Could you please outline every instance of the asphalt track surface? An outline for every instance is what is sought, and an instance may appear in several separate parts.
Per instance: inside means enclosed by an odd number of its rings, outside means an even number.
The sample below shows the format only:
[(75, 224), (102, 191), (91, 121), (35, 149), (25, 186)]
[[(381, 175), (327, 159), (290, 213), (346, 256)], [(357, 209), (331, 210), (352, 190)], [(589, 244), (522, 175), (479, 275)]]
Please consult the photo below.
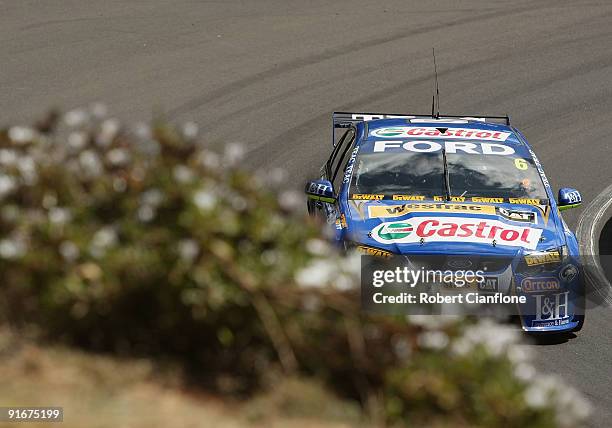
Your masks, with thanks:
[[(254, 168), (284, 167), (292, 172), (288, 183), (298, 189), (318, 168), (330, 149), (330, 115), (333, 110), (378, 111), (414, 113), (430, 111), (432, 87), (431, 47), (436, 47), (443, 114), (511, 114), (512, 122), (523, 131), (541, 158), (553, 187), (570, 186), (580, 189), (587, 203), (612, 181), (612, 1), (418, 1), (226, 0), (214, 1), (158, 0), (124, 1), (60, 0), (0, 0), (0, 125), (31, 120), (53, 104), (67, 109), (101, 99), (108, 103), (119, 117), (145, 121), (155, 112), (164, 112), (178, 120), (196, 120), (210, 145), (219, 147), (228, 142), (243, 142), (248, 148), (247, 164)], [(609, 426), (612, 419), (612, 307), (600, 307), (589, 310), (584, 331), (564, 342), (534, 345), (539, 368), (560, 375), (583, 392), (595, 406), (592, 426)], [(580, 209), (564, 216), (572, 228), (576, 226)]]

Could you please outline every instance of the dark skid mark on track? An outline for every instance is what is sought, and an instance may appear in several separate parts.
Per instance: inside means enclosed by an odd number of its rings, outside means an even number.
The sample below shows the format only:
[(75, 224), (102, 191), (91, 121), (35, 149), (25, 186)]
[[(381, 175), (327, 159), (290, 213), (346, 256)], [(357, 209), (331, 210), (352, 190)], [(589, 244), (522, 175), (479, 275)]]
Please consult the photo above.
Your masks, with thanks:
[(544, 89), (549, 86), (557, 84), (565, 80), (584, 76), (608, 68), (612, 66), (612, 54), (605, 56), (597, 56), (591, 61), (584, 62), (565, 69), (561, 69), (556, 71), (549, 71), (544, 78), (539, 80), (531, 79), (527, 81), (525, 85), (518, 87), (514, 87), (510, 90), (499, 92), (496, 96), (488, 98), (488, 102), (492, 104), (498, 103), (514, 97), (522, 97), (525, 93), (529, 93)]
[[(287, 99), (295, 95), (299, 95), (304, 93), (311, 89), (319, 89), (327, 85), (333, 85), (335, 81), (347, 78), (355, 77), (355, 75), (364, 75), (369, 73), (378, 71), (386, 67), (406, 62), (406, 60), (410, 56), (405, 56), (383, 63), (378, 63), (372, 66), (363, 67), (356, 69), (351, 69), (351, 71), (334, 76), (334, 81), (328, 78), (317, 80), (301, 86), (296, 87), (273, 96), (243, 107), (230, 113), (223, 115), (216, 119), (215, 123), (206, 126), (208, 131), (223, 125), (226, 120), (230, 119), (234, 120), (238, 116), (246, 115), (252, 112)], [(427, 52), (421, 58), (430, 58), (431, 53)]]
[[(329, 119), (331, 113), (327, 112), (316, 116), (289, 129), (265, 143), (252, 149), (249, 156), (253, 159), (261, 160), (265, 158), (269, 161), (268, 147), (273, 147), (284, 142), (293, 135), (297, 135), (304, 134), (311, 130), (316, 125)], [(363, 109), (365, 104), (371, 104), (377, 101), (382, 100), (414, 85), (422, 84), (431, 80), (431, 75), (421, 77), (402, 82), (387, 88), (382, 89), (353, 100), (335, 108), (336, 111), (349, 110), (352, 108)], [(476, 61), (471, 62), (438, 72), (438, 77), (466, 71), (486, 65), (496, 61), (508, 58), (506, 52), (502, 53)], [(551, 48), (564, 45), (566, 41), (558, 40), (544, 45), (540, 45), (527, 49), (522, 49), (522, 53), (539, 52), (544, 47)], [(466, 111), (459, 114), (477, 114), (483, 112), (476, 112)], [(607, 66), (612, 65), (612, 61), (604, 60)], [(492, 114), (503, 114), (506, 112), (486, 112)], [(602, 63), (601, 58), (592, 62), (595, 63)], [(446, 114), (458, 114), (458, 112), (446, 112)], [(425, 107), (421, 113), (428, 113)]]
[[(309, 131), (317, 124), (330, 118), (330, 113), (326, 112), (291, 128), (270, 140), (266, 144), (256, 147), (250, 152), (249, 157), (253, 159), (253, 163), (257, 164), (257, 159), (261, 160), (258, 156), (269, 159), (270, 153), (267, 153), (269, 148), (281, 144), (294, 135), (306, 134)], [(431, 81), (432, 77), (429, 75), (411, 79), (353, 100), (336, 108), (337, 111), (346, 111), (356, 106), (363, 106), (364, 104), (386, 98), (396, 93), (409, 87)], [(457, 66), (438, 73), (438, 76), (444, 76), (448, 74), (464, 71), (489, 63), (493, 60), (506, 56), (502, 54)], [(427, 107), (421, 112), (413, 112), (415, 113), (426, 114)], [(476, 112), (467, 112), (467, 114), (478, 113)], [(446, 114), (453, 114), (451, 112)]]
[[(533, 84), (529, 84), (518, 91), (516, 87), (502, 95), (488, 98), (489, 104), (495, 104), (513, 97), (523, 96), (525, 92), (531, 92), (559, 81), (587, 74), (612, 65), (612, 56), (603, 58), (598, 57), (593, 61), (581, 64), (566, 70), (560, 70), (556, 75), (550, 74), (543, 80)], [(279, 102), (297, 94), (301, 94), (310, 89), (333, 83), (328, 79), (322, 79), (292, 89), (243, 107), (230, 113), (221, 116), (212, 124), (207, 127), (209, 131), (219, 127), (228, 119), (234, 120), (237, 116), (246, 115), (251, 112)], [(365, 67), (335, 76), (335, 79), (341, 79), (345, 77), (352, 77), (357, 74), (361, 75), (404, 62), (411, 56), (407, 55), (375, 66)], [(612, 31), (601, 34), (591, 35), (572, 39), (572, 43), (604, 39), (612, 36)], [(566, 46), (568, 42), (564, 40), (557, 40), (543, 46), (551, 48)], [(522, 53), (539, 52), (542, 46), (530, 49), (522, 48)], [(490, 59), (509, 58), (505, 55), (501, 57), (494, 57)], [(426, 52), (423, 57), (429, 57), (430, 53)], [(574, 24), (579, 25), (580, 21)]]
[(497, 11), (461, 18), (424, 27), (397, 32), (393, 34), (361, 42), (357, 41), (349, 44), (324, 51), (320, 53), (288, 61), (268, 69), (220, 87), (206, 94), (193, 99), (168, 111), (168, 116), (171, 118), (186, 113), (225, 96), (229, 93), (239, 90), (261, 80), (292, 71), (310, 65), (322, 62), (336, 57), (410, 37), (452, 27), (480, 21), (491, 18), (500, 17), (500, 12), (506, 17), (524, 12), (545, 9), (557, 2), (546, 2), (537, 7), (532, 6), (519, 8), (512, 11), (504, 12)]

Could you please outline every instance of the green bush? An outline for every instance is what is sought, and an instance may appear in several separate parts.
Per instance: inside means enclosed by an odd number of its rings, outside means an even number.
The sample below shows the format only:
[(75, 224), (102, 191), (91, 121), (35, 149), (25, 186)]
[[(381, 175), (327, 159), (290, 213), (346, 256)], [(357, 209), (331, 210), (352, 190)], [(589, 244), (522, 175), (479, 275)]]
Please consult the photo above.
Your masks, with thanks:
[(285, 179), (279, 170), (251, 175), (238, 167), (244, 152), (238, 145), (227, 145), (220, 155), (207, 149), (197, 138), (197, 126), (188, 123), (181, 130), (162, 121), (127, 129), (97, 106), (91, 109), (51, 115), (31, 128), (12, 127), (0, 132), (0, 271), (3, 281), (0, 293), (0, 313), (6, 323), (37, 326), (44, 337), (99, 351), (149, 356), (181, 363), (193, 381), (226, 393), (245, 394), (269, 385), (279, 374), (317, 377), (341, 396), (358, 401), (375, 421), (391, 424), (423, 424), (437, 426), (552, 426), (578, 423), (586, 417), (588, 407), (575, 393), (555, 380), (535, 374), (515, 333), (502, 326), (455, 319), (373, 317), (360, 312), (357, 284), (359, 258), (337, 254), (322, 234), (320, 226), (304, 215), (302, 198), (279, 187)]

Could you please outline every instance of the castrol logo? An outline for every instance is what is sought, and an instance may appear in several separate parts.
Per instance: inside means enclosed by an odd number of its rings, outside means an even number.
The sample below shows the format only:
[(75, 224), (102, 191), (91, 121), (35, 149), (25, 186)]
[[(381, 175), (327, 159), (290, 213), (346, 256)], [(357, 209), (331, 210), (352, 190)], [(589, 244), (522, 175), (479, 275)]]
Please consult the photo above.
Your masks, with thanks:
[(385, 244), (397, 243), (401, 244), (426, 242), (465, 242), (518, 247), (535, 250), (543, 230), (534, 228), (509, 225), (496, 220), (450, 217), (424, 217), (410, 219), (410, 223), (398, 222), (389, 222), (381, 223), (372, 230), (372, 238), (378, 242)]

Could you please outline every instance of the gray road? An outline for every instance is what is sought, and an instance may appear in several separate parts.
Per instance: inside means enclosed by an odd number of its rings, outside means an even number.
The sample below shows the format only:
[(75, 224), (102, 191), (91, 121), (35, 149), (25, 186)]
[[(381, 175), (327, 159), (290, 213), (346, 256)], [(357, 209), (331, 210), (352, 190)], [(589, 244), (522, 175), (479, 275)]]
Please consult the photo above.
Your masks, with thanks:
[[(99, 1), (87, 0), (0, 0), (0, 125), (31, 119), (53, 104), (67, 109), (101, 99), (107, 102), (120, 117), (146, 119), (159, 110), (181, 120), (197, 120), (211, 146), (237, 141), (248, 145), (248, 162), (252, 167), (282, 166), (292, 170), (292, 185), (298, 187), (319, 166), (330, 146), (329, 112), (346, 109), (400, 112), (429, 112), (431, 99), (431, 47), (437, 48), (442, 112), (509, 114), (531, 142), (545, 165), (553, 186), (570, 185), (581, 190), (587, 201), (612, 182), (612, 1), (422, 1), (224, 0), (215, 1), (179, 0)], [(605, 427), (612, 419), (612, 308), (591, 309), (585, 331), (565, 343), (535, 347), (541, 368), (563, 375), (588, 396), (597, 408), (592, 424)], [(575, 227), (578, 212), (570, 212), (566, 218)]]

